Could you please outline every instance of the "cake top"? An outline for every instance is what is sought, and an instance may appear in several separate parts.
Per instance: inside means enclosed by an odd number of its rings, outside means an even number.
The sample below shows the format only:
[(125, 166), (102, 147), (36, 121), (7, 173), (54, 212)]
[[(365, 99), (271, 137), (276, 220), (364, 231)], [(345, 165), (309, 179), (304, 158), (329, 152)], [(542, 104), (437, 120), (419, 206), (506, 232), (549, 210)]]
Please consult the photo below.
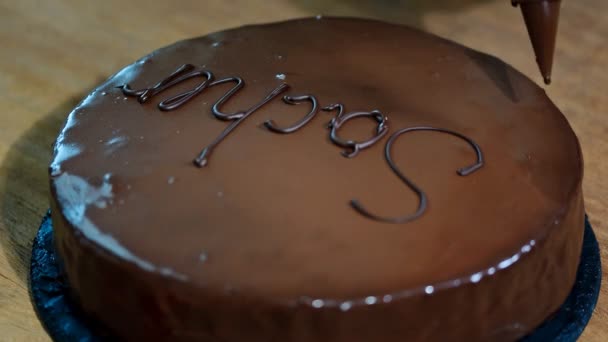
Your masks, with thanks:
[(89, 95), (71, 114), (57, 142), (51, 171), (53, 190), (66, 219), (101, 252), (137, 271), (158, 273), (169, 281), (183, 281), (218, 291), (235, 291), (281, 300), (307, 298), (368, 300), (383, 295), (404, 295), (474, 282), (507, 268), (534, 247), (561, 218), (572, 192), (581, 184), (582, 168), (577, 139), (563, 116), (537, 85), (498, 59), (410, 28), (368, 20), (314, 18), (228, 30), (180, 42), (156, 51), (118, 72)]

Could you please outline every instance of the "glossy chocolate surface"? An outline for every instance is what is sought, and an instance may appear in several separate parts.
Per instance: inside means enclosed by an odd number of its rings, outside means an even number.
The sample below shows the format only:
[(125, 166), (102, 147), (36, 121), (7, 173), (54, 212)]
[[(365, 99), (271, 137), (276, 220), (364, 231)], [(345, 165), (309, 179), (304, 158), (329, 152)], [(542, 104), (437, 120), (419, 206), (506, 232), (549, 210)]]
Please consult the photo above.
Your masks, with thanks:
[[(500, 60), (411, 28), (364, 20), (323, 18), (245, 27), (184, 41), (156, 51), (127, 67), (102, 84), (71, 113), (58, 141), (50, 170), (56, 243), (75, 294), (86, 311), (126, 339), (153, 338), (213, 341), (316, 341), (511, 340), (531, 331), (563, 302), (574, 281), (583, 232), (582, 163), (578, 142), (566, 120), (538, 86)], [(457, 136), (422, 130), (402, 135), (392, 146), (393, 163), (429, 197), (426, 210), (419, 218), (398, 224), (373, 220), (352, 209), (351, 199), (359, 199), (370, 212), (386, 218), (415, 212), (420, 199), (391, 169), (384, 158), (386, 137), (347, 159), (339, 153), (345, 149), (330, 140), (328, 124), (337, 113), (321, 111), (309, 118), (312, 107), (322, 108), (338, 102), (349, 112), (380, 112), (388, 118), (389, 135), (409, 127), (434, 127), (457, 132), (475, 142), (483, 152), (484, 166), (463, 178), (455, 170), (476, 164), (476, 155), (470, 144)], [(276, 89), (283, 93), (252, 112), (217, 145), (204, 168), (193, 167), (192, 159), (236, 121), (218, 119), (212, 105), (239, 82), (211, 87), (172, 111), (161, 110), (158, 103), (197, 88), (206, 78), (197, 76), (143, 102), (122, 92), (152, 87), (186, 63), (212, 71), (216, 78), (239, 77), (245, 86), (221, 106), (225, 116), (247, 113)], [(378, 130), (376, 121), (359, 117), (340, 127), (339, 136), (347, 140), (365, 141)], [(304, 119), (310, 119), (289, 134), (278, 134), (267, 127), (270, 119), (276, 128), (290, 127)], [(291, 105), (280, 99), (284, 95), (299, 99), (300, 105)]]

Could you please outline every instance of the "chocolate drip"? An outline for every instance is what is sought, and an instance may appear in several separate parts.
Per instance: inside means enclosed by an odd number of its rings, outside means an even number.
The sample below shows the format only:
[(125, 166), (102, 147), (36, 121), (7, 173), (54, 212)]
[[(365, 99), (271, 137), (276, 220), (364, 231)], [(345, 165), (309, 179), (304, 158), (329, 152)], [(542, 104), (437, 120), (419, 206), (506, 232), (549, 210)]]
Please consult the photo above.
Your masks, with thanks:
[[(338, 114), (329, 122), (330, 134), (330, 138), (333, 143), (346, 149), (340, 153), (347, 158), (354, 157), (362, 150), (371, 146), (383, 138), (388, 131), (387, 119), (380, 111), (376, 110), (369, 112), (352, 112), (344, 115), (344, 106), (341, 104), (333, 104), (323, 108), (324, 111), (332, 111), (337, 110)], [(363, 117), (367, 117), (377, 122), (377, 125), (375, 135), (369, 139), (362, 142), (357, 142), (353, 140), (344, 140), (337, 136), (338, 129), (349, 120)]]
[(373, 214), (362, 205), (358, 200), (354, 199), (350, 201), (351, 206), (362, 215), (371, 219), (388, 223), (400, 224), (412, 221), (423, 215), (427, 207), (427, 197), (424, 191), (404, 175), (392, 159), (391, 151), (393, 143), (402, 135), (409, 132), (418, 131), (430, 131), (450, 134), (466, 141), (475, 151), (477, 160), (475, 164), (461, 168), (457, 170), (458, 175), (462, 176), (466, 176), (474, 172), (484, 165), (483, 155), (479, 146), (470, 138), (457, 132), (441, 128), (427, 127), (408, 127), (400, 130), (392, 134), (385, 145), (385, 157), (388, 164), (392, 171), (419, 197), (419, 204), (415, 213), (397, 217), (384, 217)]
[(311, 108), (308, 114), (306, 114), (303, 118), (292, 125), (284, 128), (277, 127), (276, 123), (271, 119), (264, 122), (264, 126), (271, 131), (276, 133), (285, 134), (293, 133), (303, 127), (314, 118), (318, 110), (318, 103), (316, 98), (312, 95), (290, 96), (287, 95), (282, 98), (284, 102), (290, 105), (296, 105), (303, 102), (307, 101), (311, 102)]
[[(261, 101), (242, 114), (239, 112), (233, 115), (226, 115), (226, 120), (233, 120), (222, 132), (219, 136), (212, 141), (209, 145), (205, 147), (193, 161), (194, 165), (198, 167), (203, 167), (207, 165), (209, 156), (215, 147), (233, 131), (236, 127), (253, 113), (282, 93), (290, 87), (287, 84), (283, 83), (272, 91)], [(238, 84), (233, 88), (234, 92), (230, 91), (214, 104), (214, 109), (218, 103), (228, 95), (228, 97), (239, 89)], [(232, 116), (236, 119), (228, 119)]]

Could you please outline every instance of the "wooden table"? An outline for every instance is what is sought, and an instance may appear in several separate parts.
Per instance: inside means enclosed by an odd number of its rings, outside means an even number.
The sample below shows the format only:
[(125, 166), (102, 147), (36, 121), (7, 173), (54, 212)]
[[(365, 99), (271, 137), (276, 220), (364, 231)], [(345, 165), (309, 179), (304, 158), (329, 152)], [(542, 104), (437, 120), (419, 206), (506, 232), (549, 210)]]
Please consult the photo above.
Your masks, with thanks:
[[(538, 82), (539, 77), (519, 10), (512, 8), (507, 0), (384, 0), (370, 1), (348, 0), (216, 0), (164, 1), (161, 5), (154, 1), (127, 0), (83, 1), (77, 0), (33, 1), (0, 0), (0, 341), (47, 341), (48, 337), (36, 317), (29, 298), (27, 282), (32, 239), (48, 206), (47, 164), (51, 154), (51, 145), (66, 115), (89, 90), (123, 66), (157, 48), (177, 40), (235, 26), (320, 14), (374, 17), (415, 26), (500, 57)], [(562, 12), (553, 85), (547, 88), (549, 95), (564, 112), (580, 138), (586, 162), (584, 187), (587, 210), (602, 248), (603, 265), (608, 265), (608, 112), (608, 0), (586, 0), (582, 1), (565, 1)], [(604, 287), (594, 315), (582, 338), (586, 341), (608, 341), (608, 291)]]

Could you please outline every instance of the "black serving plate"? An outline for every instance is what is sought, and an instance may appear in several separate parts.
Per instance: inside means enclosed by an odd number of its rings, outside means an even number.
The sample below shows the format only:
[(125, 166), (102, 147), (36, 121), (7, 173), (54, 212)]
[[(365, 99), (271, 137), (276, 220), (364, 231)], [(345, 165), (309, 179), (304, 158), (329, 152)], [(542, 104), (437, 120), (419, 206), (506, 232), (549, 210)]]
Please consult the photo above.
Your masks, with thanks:
[[(30, 287), (32, 300), (38, 316), (50, 336), (56, 341), (99, 341), (116, 340), (109, 336), (99, 333), (104, 331), (94, 322), (85, 317), (71, 300), (68, 294), (68, 286), (63, 277), (58, 263), (53, 244), (53, 230), (49, 211), (44, 218), (33, 245), (30, 274)], [(525, 342), (544, 342), (548, 341), (571, 342), (576, 341), (581, 334), (591, 317), (598, 298), (601, 280), (601, 263), (598, 243), (589, 222), (585, 218), (585, 231), (581, 258), (577, 274), (576, 282), (570, 294), (556, 314), (546, 321), (535, 331), (521, 340)]]

